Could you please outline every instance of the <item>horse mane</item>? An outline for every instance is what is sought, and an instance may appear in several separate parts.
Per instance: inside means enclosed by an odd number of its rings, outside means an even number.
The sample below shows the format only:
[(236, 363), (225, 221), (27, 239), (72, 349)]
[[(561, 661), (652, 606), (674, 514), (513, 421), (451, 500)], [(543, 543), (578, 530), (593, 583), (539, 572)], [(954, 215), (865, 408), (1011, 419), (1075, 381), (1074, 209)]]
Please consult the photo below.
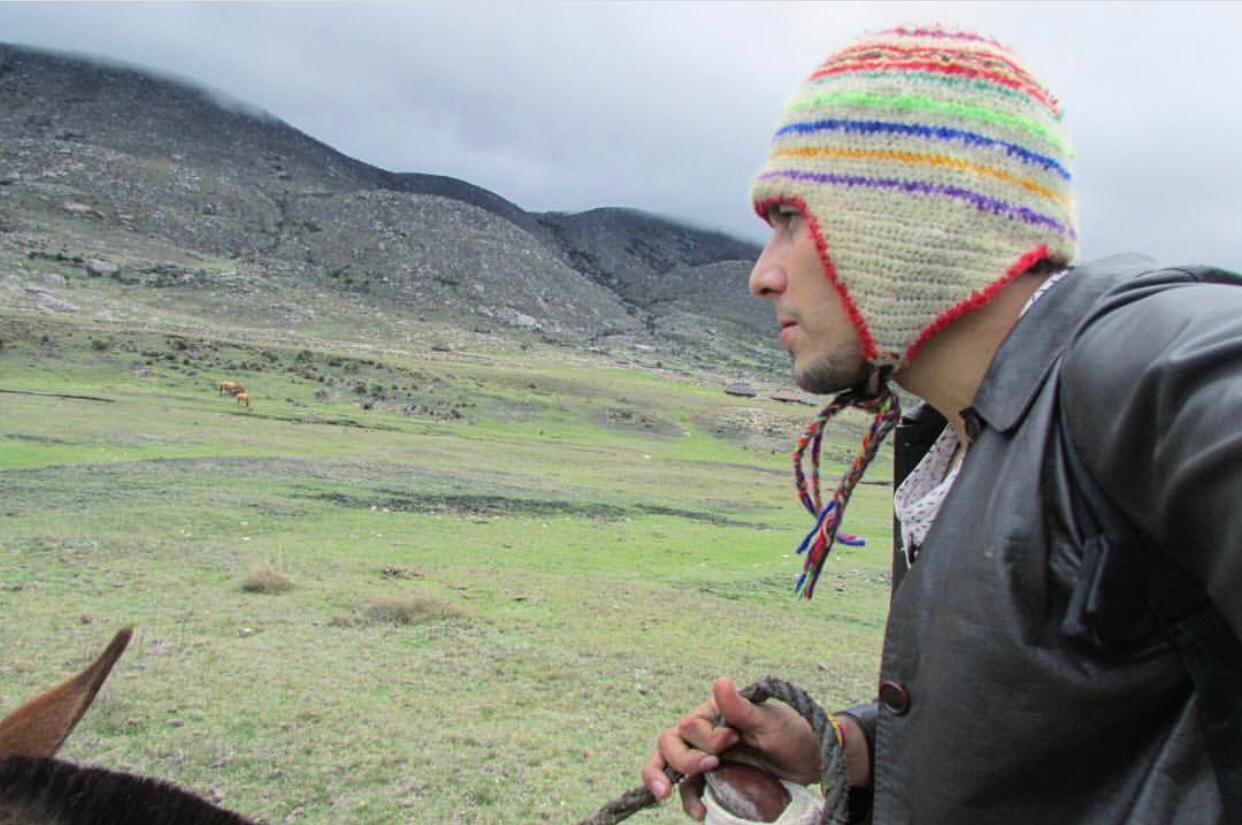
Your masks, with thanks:
[(167, 782), (105, 769), (82, 767), (53, 758), (10, 756), (0, 759), (0, 825), (255, 825), (251, 821), (213, 805)]

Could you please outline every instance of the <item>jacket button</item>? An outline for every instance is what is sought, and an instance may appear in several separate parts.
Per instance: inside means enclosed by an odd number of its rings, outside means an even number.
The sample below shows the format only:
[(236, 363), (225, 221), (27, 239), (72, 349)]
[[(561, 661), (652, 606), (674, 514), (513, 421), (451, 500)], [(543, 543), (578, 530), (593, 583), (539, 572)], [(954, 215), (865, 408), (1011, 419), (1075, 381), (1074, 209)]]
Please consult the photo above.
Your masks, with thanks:
[(910, 697), (908, 689), (900, 683), (892, 681), (884, 681), (880, 683), (878, 698), (882, 705), (897, 716), (905, 715), (910, 709)]

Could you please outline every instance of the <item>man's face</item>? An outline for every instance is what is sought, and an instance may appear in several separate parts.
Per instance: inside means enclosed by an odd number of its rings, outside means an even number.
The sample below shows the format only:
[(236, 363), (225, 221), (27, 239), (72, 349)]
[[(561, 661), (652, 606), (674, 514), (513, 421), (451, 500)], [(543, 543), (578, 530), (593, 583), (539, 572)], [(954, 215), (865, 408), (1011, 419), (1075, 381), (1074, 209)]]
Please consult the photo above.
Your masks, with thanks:
[(777, 204), (770, 208), (768, 218), (773, 227), (772, 234), (749, 277), (749, 289), (754, 296), (772, 301), (780, 328), (780, 343), (792, 355), (794, 380), (802, 389), (816, 393), (833, 393), (856, 385), (866, 377), (867, 369), (857, 331), (850, 321), (839, 292), (825, 273), (808, 223), (796, 206)]

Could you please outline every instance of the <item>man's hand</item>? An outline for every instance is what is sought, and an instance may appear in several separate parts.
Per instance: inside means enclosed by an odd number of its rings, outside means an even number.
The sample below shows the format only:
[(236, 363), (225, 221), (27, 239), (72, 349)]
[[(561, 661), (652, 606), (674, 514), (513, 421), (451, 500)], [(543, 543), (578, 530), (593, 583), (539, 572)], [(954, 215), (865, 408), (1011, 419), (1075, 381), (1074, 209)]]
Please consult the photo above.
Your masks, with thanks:
[[(729, 679), (722, 677), (714, 682), (712, 699), (697, 707), (659, 737), (654, 751), (642, 770), (643, 784), (659, 799), (667, 798), (672, 790), (663, 772), (666, 765), (687, 776), (680, 786), (683, 809), (693, 819), (702, 820), (707, 812), (701, 800), (703, 781), (702, 774), (715, 768), (726, 751), (728, 760), (749, 763), (797, 784), (811, 784), (820, 778), (819, 744), (808, 723), (792, 709), (777, 700), (756, 705), (743, 698)], [(723, 725), (715, 726), (717, 717), (723, 717)]]

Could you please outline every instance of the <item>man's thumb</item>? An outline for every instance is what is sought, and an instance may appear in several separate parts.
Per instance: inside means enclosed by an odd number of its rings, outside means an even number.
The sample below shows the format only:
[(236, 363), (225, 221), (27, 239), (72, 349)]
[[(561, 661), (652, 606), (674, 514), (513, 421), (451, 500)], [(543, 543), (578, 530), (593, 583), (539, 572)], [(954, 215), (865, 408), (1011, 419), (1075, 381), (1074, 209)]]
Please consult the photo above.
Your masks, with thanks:
[(755, 727), (760, 722), (757, 706), (741, 696), (730, 679), (726, 677), (719, 677), (713, 685), (713, 697), (716, 705), (725, 723), (735, 728), (740, 732), (745, 732)]

